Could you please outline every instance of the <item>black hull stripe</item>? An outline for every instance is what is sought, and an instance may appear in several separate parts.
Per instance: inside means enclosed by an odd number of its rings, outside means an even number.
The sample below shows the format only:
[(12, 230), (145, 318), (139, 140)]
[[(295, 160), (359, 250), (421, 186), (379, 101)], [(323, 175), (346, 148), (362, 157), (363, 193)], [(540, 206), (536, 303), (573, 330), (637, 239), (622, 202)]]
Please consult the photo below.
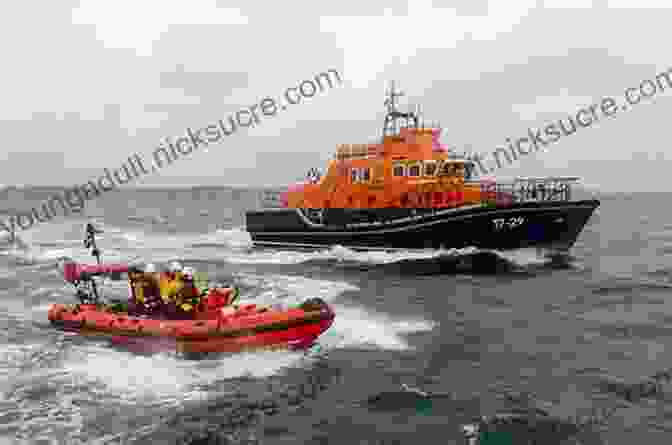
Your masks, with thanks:
[[(444, 219), (394, 228), (387, 228), (376, 230), (359, 230), (355, 229), (348, 231), (316, 230), (312, 231), (299, 231), (283, 232), (261, 231), (250, 231), (252, 235), (258, 234), (263, 235), (274, 236), (279, 235), (283, 236), (322, 235), (340, 236), (357, 234), (358, 235), (371, 235), (409, 231), (439, 224), (449, 223), (455, 221), (483, 217), (488, 217), (502, 214), (535, 212), (540, 213), (556, 212), (581, 209), (588, 210), (594, 210), (599, 204), (576, 204), (578, 205), (527, 208), (523, 207), (510, 209), (498, 209), (463, 215), (457, 215)], [(426, 219), (437, 216), (437, 214), (426, 216), (415, 217), (418, 219)]]

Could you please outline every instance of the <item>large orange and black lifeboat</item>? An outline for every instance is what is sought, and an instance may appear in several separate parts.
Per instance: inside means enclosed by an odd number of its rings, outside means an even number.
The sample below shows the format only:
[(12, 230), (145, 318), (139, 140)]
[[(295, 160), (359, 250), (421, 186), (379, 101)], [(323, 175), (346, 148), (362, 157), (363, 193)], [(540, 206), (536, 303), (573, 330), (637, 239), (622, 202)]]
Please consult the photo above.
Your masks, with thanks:
[(339, 146), (324, 175), (312, 168), (306, 180), (281, 191), (267, 190), (262, 208), (246, 212), (246, 228), (256, 246), (310, 248), (339, 245), (357, 249), (391, 249), (460, 248), (470, 246), (503, 250), (535, 246), (563, 250), (569, 249), (600, 201), (595, 200), (571, 201), (569, 186), (579, 178), (520, 178), (508, 183), (498, 182), (492, 178), (479, 178), (475, 162), (448, 149), (439, 140), (442, 129), (437, 125), (426, 126), (418, 113), (398, 111), (396, 100), (401, 95), (392, 88), (385, 103), (387, 107), (381, 140), (373, 143)]
[(75, 286), (79, 304), (51, 304), (48, 313), (48, 318), (52, 324), (66, 330), (85, 334), (109, 336), (117, 342), (152, 347), (159, 344), (181, 352), (205, 353), (210, 352), (234, 352), (251, 349), (271, 347), (283, 347), (300, 348), (309, 346), (332, 325), (335, 315), (331, 307), (319, 298), (312, 298), (295, 307), (282, 308), (247, 304), (234, 304), (238, 291), (234, 288), (206, 288), (190, 313), (175, 317), (167, 317), (158, 312), (154, 314), (139, 313), (129, 310), (129, 304), (122, 302), (102, 304), (95, 278), (104, 277), (123, 280), (128, 275), (130, 295), (129, 303), (136, 300), (137, 282), (143, 280), (143, 271), (124, 264), (81, 265), (70, 262), (63, 265), (64, 279)]

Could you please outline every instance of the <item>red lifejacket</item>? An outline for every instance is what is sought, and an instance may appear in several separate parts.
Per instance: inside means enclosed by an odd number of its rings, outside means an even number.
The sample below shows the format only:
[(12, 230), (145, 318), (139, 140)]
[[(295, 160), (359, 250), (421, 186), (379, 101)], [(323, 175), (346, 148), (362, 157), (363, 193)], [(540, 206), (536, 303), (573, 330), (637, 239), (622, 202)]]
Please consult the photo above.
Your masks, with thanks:
[(217, 309), (229, 305), (233, 296), (233, 289), (212, 289), (209, 293), (206, 300), (208, 308), (213, 309)]

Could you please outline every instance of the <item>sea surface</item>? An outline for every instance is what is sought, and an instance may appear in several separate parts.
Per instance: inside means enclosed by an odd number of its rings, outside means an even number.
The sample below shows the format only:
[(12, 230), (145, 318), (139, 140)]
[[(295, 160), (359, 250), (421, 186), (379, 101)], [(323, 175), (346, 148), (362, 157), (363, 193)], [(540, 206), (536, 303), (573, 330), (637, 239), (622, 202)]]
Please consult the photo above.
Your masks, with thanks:
[[(663, 382), (656, 393), (625, 402), (621, 389), (672, 366), (672, 222), (668, 205), (672, 194), (596, 195), (602, 202), (567, 259), (550, 259), (528, 250), (505, 253), (470, 250), (433, 252), (359, 253), (338, 246), (311, 252), (255, 250), (244, 230), (244, 211), (259, 205), (255, 191), (222, 188), (174, 190), (120, 190), (90, 201), (83, 213), (56, 218), (19, 233), (19, 244), (11, 246), (3, 232), (0, 242), (0, 444), (463, 444), (459, 426), (478, 416), (509, 410), (516, 404), (533, 404), (560, 418), (590, 416), (596, 409), (623, 404), (608, 420), (571, 438), (547, 437), (536, 443), (627, 444), (669, 444), (672, 440), (672, 384)], [(54, 302), (74, 302), (72, 292), (59, 273), (58, 260), (95, 261), (82, 245), (84, 224), (91, 220), (104, 231), (98, 242), (105, 261), (181, 261), (209, 274), (211, 279), (240, 286), (244, 300), (299, 302), (317, 295), (333, 305), (337, 314), (333, 327), (308, 351), (268, 351), (190, 359), (167, 353), (151, 355), (128, 351), (97, 338), (84, 338), (52, 329), (47, 320), (47, 305)], [(30, 208), (49, 196), (46, 190), (19, 189), (3, 195), (0, 211)], [(402, 384), (444, 397), (415, 400), (401, 389)], [(127, 297), (125, 283), (110, 283), (105, 295)]]

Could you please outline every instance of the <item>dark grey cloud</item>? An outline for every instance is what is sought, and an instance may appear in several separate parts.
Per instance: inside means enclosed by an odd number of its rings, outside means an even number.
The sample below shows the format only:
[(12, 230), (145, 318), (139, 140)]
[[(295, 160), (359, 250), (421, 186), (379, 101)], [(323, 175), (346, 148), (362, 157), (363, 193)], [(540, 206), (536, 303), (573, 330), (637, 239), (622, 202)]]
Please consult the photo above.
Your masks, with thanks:
[[(441, 122), (445, 129), (444, 142), (459, 148), (469, 143), (479, 151), (491, 151), (508, 137), (523, 135), (529, 126), (541, 125), (570, 113), (587, 100), (621, 95), (623, 90), (672, 66), (672, 61), (665, 52), (671, 9), (624, 9), (608, 9), (605, 2), (593, 2), (593, 8), (541, 8), (546, 2), (515, 2), (505, 7), (499, 2), (366, 2), (306, 3), (290, 8), (280, 3), (219, 2), (223, 12), (204, 6), (154, 11), (145, 6), (119, 2), (96, 14), (85, 1), (86, 14), (78, 12), (78, 2), (39, 3), (24, 2), (5, 7), (0, 19), (0, 46), (6, 59), (17, 62), (4, 64), (0, 113), (3, 148), (0, 152), (0, 183), (71, 184), (99, 176), (103, 168), (114, 168), (135, 152), (149, 155), (162, 137), (181, 135), (186, 127), (205, 126), (267, 96), (280, 96), (284, 89), (331, 67), (341, 70), (346, 84), (244, 131), (153, 176), (142, 179), (143, 184), (169, 183), (240, 184), (261, 178), (274, 182), (290, 182), (316, 164), (323, 166), (339, 143), (368, 142), (380, 137), (383, 92), (389, 80), (398, 80), (410, 103), (422, 103), (427, 119)], [(642, 105), (562, 140), (548, 151), (506, 167), (511, 174), (577, 174), (606, 188), (623, 187), (617, 173), (628, 167), (641, 187), (657, 187), (665, 172), (666, 120), (672, 100), (665, 92)]]

